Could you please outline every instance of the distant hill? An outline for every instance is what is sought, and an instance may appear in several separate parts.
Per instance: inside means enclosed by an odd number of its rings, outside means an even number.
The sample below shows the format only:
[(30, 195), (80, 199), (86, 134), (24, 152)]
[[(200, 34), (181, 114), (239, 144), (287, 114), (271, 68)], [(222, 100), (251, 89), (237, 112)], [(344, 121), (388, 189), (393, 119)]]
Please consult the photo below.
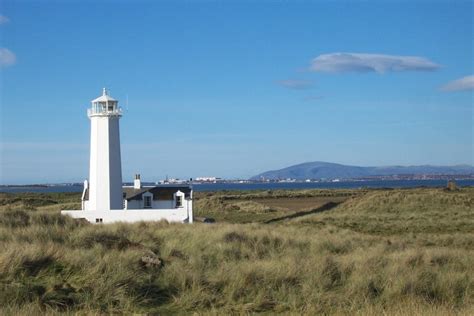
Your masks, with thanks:
[(417, 175), (421, 174), (438, 175), (449, 175), (474, 174), (474, 167), (467, 165), (445, 166), (433, 166), (429, 165), (415, 166), (397, 166), (375, 167), (367, 167), (353, 166), (324, 162), (308, 162), (276, 170), (268, 171), (257, 175), (251, 178), (253, 180), (258, 180), (262, 178), (275, 180), (276, 179), (285, 179), (290, 178), (300, 180), (311, 179), (315, 179), (358, 178), (373, 176), (408, 175)]

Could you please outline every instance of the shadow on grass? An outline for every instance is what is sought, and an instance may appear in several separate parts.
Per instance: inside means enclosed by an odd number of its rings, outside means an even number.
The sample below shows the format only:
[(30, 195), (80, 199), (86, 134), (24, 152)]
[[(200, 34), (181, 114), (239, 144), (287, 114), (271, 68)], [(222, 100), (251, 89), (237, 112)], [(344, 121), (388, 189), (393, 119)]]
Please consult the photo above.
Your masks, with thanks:
[(329, 202), (317, 208), (307, 211), (303, 211), (294, 213), (290, 215), (280, 217), (271, 219), (263, 222), (263, 223), (267, 224), (282, 221), (299, 217), (323, 212), (330, 210), (342, 203), (343, 202)]

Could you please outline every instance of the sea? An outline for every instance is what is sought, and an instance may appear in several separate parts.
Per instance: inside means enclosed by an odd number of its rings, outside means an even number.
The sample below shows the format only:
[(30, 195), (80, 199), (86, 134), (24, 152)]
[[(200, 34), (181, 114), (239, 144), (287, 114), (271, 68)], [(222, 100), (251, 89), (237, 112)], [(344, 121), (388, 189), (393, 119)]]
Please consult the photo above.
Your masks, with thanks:
[[(369, 181), (350, 181), (328, 182), (290, 182), (268, 183), (207, 183), (193, 184), (194, 191), (228, 191), (251, 190), (268, 190), (291, 189), (347, 189), (370, 188), (407, 188), (430, 187), (446, 187), (447, 180), (371, 180)], [(84, 186), (80, 185), (53, 185), (49, 186), (4, 186), (0, 187), (0, 192), (13, 193), (19, 193), (30, 192), (34, 193), (67, 192), (82, 192)], [(460, 187), (474, 186), (474, 178), (467, 180), (456, 180), (456, 184)]]

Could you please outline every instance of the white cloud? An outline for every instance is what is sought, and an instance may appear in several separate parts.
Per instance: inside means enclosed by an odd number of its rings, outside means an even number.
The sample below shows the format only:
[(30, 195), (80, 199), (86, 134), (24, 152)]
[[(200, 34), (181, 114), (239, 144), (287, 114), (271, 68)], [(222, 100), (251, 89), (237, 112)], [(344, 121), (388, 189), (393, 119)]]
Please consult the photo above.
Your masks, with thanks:
[(448, 83), (441, 88), (443, 89), (441, 90), (450, 92), (453, 91), (459, 91), (474, 90), (474, 75), (469, 75), (471, 76), (466, 76), (462, 78), (452, 81)]
[(400, 56), (377, 54), (353, 53), (332, 53), (330, 54), (322, 54), (312, 60), (309, 70), (316, 72), (329, 72), (333, 73), (356, 72), (375, 72), (379, 73), (405, 71), (432, 71), (437, 70), (441, 66), (423, 57), (411, 56)]
[(0, 25), (3, 24), (5, 24), (9, 22), (10, 20), (9, 18), (5, 16), (0, 14)]
[(13, 65), (16, 61), (16, 57), (14, 53), (8, 49), (6, 48), (0, 48), (0, 67), (5, 67)]
[(277, 83), (282, 86), (290, 89), (301, 90), (308, 89), (312, 87), (312, 82), (308, 80), (281, 80), (277, 82)]

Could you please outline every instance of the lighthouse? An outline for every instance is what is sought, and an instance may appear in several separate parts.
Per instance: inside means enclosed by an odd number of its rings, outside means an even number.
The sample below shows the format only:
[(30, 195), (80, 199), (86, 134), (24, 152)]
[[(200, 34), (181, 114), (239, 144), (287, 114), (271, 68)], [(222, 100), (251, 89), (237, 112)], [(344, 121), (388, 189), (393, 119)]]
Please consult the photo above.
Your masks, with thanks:
[(88, 114), (91, 124), (90, 155), (90, 166), (88, 188), (88, 202), (85, 209), (95, 211), (114, 210), (123, 209), (122, 175), (121, 166), (121, 155), (120, 142), (119, 121), (122, 115), (121, 108), (118, 107), (118, 101), (110, 96), (104, 87), (101, 96), (91, 101), (92, 105), (88, 110)]
[(104, 88), (101, 96), (91, 101), (92, 105), (87, 112), (91, 125), (90, 152), (90, 162), (89, 179), (84, 181), (84, 188), (81, 200), (82, 204), (81, 210), (62, 210), (61, 214), (79, 219), (84, 219), (92, 223), (104, 224), (118, 222), (156, 221), (165, 220), (169, 222), (193, 223), (193, 194), (192, 183), (171, 184), (152, 186), (142, 184), (140, 174), (135, 174), (134, 186), (122, 186), (121, 156), (119, 123), (122, 113), (117, 100), (111, 97)]

